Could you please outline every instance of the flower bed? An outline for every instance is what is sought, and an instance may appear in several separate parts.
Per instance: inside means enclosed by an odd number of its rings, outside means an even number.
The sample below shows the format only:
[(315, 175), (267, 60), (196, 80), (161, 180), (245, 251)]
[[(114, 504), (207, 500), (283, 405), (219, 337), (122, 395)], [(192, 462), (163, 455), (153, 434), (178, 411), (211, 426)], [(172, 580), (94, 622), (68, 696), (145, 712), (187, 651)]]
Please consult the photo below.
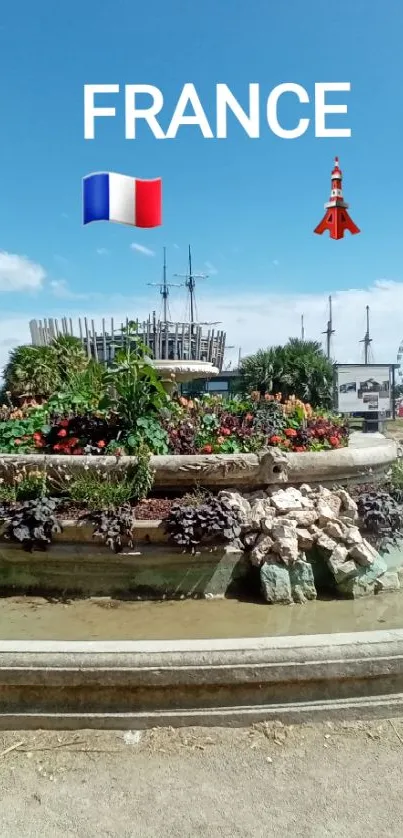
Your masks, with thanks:
[(293, 397), (283, 401), (281, 394), (261, 396), (255, 392), (248, 398), (223, 399), (219, 397), (207, 397), (200, 399), (162, 399), (155, 409), (133, 418), (133, 428), (128, 427), (127, 416), (120, 415), (112, 404), (102, 410), (88, 410), (86, 406), (67, 404), (63, 407), (53, 400), (41, 405), (34, 403), (18, 409), (3, 407), (0, 416), (0, 453), (16, 453), (27, 454), (35, 452), (76, 456), (113, 454), (118, 456), (137, 453), (139, 446), (144, 446), (150, 454), (224, 454), (253, 453), (268, 447), (297, 452), (330, 450), (346, 446), (348, 442), (348, 427), (340, 417), (317, 410)]

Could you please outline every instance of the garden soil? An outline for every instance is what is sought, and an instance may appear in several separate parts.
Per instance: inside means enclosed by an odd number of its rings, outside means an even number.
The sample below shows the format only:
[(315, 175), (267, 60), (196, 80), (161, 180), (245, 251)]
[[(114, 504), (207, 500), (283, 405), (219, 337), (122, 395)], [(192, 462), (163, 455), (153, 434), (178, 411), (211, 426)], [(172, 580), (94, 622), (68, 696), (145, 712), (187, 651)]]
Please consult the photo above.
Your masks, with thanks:
[(248, 729), (234, 730), (212, 729), (152, 730), (145, 732), (9, 732), (0, 734), (0, 835), (10, 838), (107, 838), (198, 838), (285, 838), (363, 838), (401, 838), (403, 809), (401, 786), (403, 751), (403, 719), (371, 723), (325, 724), (286, 727), (275, 723), (257, 725)]

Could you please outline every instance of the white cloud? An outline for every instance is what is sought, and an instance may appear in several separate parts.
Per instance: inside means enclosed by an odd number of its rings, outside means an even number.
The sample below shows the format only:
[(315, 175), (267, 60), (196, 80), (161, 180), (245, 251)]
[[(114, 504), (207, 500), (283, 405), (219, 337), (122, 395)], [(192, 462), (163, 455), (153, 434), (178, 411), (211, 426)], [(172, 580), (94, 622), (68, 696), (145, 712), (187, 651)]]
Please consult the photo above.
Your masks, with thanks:
[(87, 294), (78, 293), (71, 291), (66, 280), (62, 279), (57, 280), (53, 280), (49, 283), (53, 296), (64, 299), (89, 299), (91, 295)]
[(17, 292), (30, 290), (33, 291), (41, 290), (46, 276), (46, 271), (42, 266), (31, 261), (27, 257), (2, 251), (0, 251), (0, 292)]
[(133, 243), (130, 245), (131, 249), (144, 255), (151, 256), (155, 256), (155, 252), (152, 250), (144, 246), (137, 243)]
[(205, 263), (205, 267), (206, 267), (208, 271), (211, 276), (219, 274), (217, 269), (210, 261), (206, 261)]
[[(233, 292), (230, 297), (209, 296), (200, 287), (198, 312), (199, 320), (220, 320), (223, 324), (217, 327), (226, 331), (228, 344), (234, 344), (237, 348), (228, 352), (228, 359), (236, 360), (240, 346), (243, 356), (259, 348), (282, 343), (292, 336), (301, 336), (301, 315), (304, 314), (305, 338), (324, 341), (322, 333), (326, 328), (328, 317), (328, 294), (289, 294)], [(332, 295), (333, 305), (333, 327), (335, 331), (332, 341), (332, 354), (337, 361), (347, 363), (360, 363), (363, 359), (363, 346), (360, 342), (364, 336), (366, 328), (366, 305), (370, 306), (370, 329), (372, 340), (372, 360), (381, 363), (395, 363), (399, 344), (403, 339), (403, 323), (401, 315), (403, 308), (403, 283), (382, 279), (363, 289), (349, 289), (336, 292)]]
[[(302, 315), (303, 313), (306, 339), (322, 340), (328, 317), (326, 293), (279, 294), (258, 292), (233, 291), (230, 296), (219, 295), (216, 288), (207, 289), (200, 284), (198, 291), (198, 320), (203, 321), (221, 321), (220, 325), (211, 328), (226, 330), (228, 344), (236, 347), (227, 353), (226, 360), (237, 361), (239, 348), (244, 356), (259, 348), (286, 342), (290, 336), (300, 336)], [(373, 340), (372, 347), (373, 361), (381, 363), (394, 363), (403, 334), (403, 282), (381, 279), (364, 289), (352, 289), (333, 292), (333, 326), (335, 330), (331, 352), (336, 360), (347, 363), (363, 362), (363, 346), (360, 342), (364, 337), (366, 326), (366, 305), (370, 305), (370, 329)], [(116, 328), (129, 316), (143, 321), (157, 304), (153, 292), (143, 298), (95, 295), (87, 295), (87, 305), (81, 305), (78, 313), (73, 301), (78, 298), (61, 281), (54, 280), (60, 284), (52, 287), (60, 299), (66, 299), (62, 311), (51, 315), (58, 317), (62, 315), (76, 319), (79, 314), (94, 320), (96, 330), (100, 329), (102, 317), (106, 318), (107, 329), (113, 316)], [(0, 367), (6, 362), (10, 346), (29, 341), (29, 322), (33, 313), (0, 316)], [(172, 318), (182, 320), (186, 296), (181, 293), (171, 299)], [(45, 309), (37, 317), (47, 317), (51, 313)]]
[(105, 255), (109, 255), (110, 251), (108, 249), (101, 247), (96, 250), (96, 253), (101, 256)]

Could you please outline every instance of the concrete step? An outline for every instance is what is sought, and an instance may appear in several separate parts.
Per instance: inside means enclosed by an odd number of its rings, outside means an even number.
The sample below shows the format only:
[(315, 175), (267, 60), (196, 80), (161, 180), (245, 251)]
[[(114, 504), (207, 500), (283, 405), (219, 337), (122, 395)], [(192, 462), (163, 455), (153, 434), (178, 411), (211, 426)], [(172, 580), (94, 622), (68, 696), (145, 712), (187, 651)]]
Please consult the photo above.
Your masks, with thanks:
[(140, 728), (171, 725), (240, 725), (266, 719), (295, 721), (401, 715), (403, 710), (403, 630), (345, 634), (201, 641), (107, 642), (22, 642), (4, 641), (0, 643), (0, 729), (57, 728)]

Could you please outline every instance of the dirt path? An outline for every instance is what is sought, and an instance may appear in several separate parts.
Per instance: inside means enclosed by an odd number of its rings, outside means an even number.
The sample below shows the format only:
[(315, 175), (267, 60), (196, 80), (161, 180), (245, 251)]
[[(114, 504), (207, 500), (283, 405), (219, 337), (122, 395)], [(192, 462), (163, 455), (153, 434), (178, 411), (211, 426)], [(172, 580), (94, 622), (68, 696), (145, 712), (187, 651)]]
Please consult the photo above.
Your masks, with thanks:
[(374, 723), (334, 724), (286, 727), (270, 723), (243, 730), (155, 730), (147, 732), (107, 733), (86, 731), (74, 733), (14, 732), (0, 735), (0, 834), (14, 838), (47, 837), (112, 838), (195, 838), (202, 835), (206, 838), (285, 838), (328, 838), (401, 838), (402, 826), (403, 719)]

